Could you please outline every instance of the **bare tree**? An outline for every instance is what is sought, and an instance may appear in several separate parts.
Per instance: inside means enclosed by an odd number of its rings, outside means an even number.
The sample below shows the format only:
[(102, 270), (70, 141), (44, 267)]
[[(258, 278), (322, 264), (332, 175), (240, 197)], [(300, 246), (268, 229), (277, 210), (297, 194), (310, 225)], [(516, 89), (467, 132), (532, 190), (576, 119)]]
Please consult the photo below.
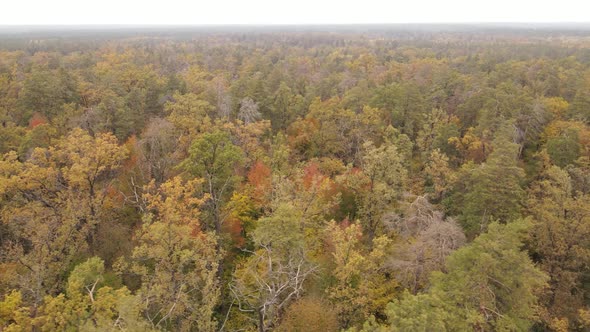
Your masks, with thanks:
[(386, 226), (404, 237), (416, 237), (418, 233), (424, 230), (434, 223), (438, 223), (443, 221), (444, 217), (443, 213), (435, 209), (433, 205), (429, 202), (425, 196), (419, 196), (405, 208), (403, 215), (391, 214), (386, 215), (384, 219)]
[(176, 129), (172, 123), (165, 119), (157, 118), (153, 118), (148, 124), (142, 135), (142, 139), (137, 142), (135, 148), (137, 152), (137, 166), (130, 173), (128, 179), (128, 191), (123, 191), (119, 192), (125, 197), (126, 202), (137, 207), (142, 213), (147, 211), (146, 203), (143, 197), (144, 191), (144, 186), (152, 180), (159, 184), (165, 181), (170, 175), (171, 170), (178, 161), (178, 158), (174, 156), (178, 139), (175, 133)]
[(238, 310), (256, 314), (256, 323), (260, 332), (268, 331), (277, 321), (278, 313), (285, 309), (291, 302), (299, 298), (303, 292), (303, 283), (318, 267), (306, 261), (303, 253), (290, 255), (287, 260), (278, 258), (270, 245), (261, 245), (261, 249), (251, 253), (251, 257), (245, 265), (236, 272), (236, 276), (229, 286), (234, 299), (238, 305)]
[(163, 182), (169, 175), (169, 173), (176, 161), (170, 156), (175, 149), (177, 138), (174, 133), (174, 125), (165, 119), (157, 118), (153, 118), (149, 123), (143, 134), (143, 138), (139, 141), (140, 163), (148, 178), (156, 180), (157, 184)]
[(240, 104), (240, 108), (238, 114), (238, 119), (242, 121), (247, 124), (257, 121), (261, 118), (261, 114), (258, 109), (258, 104), (248, 97), (246, 97), (241, 100)]
[(405, 241), (401, 241), (396, 254), (389, 262), (392, 269), (396, 271), (401, 283), (415, 294), (421, 289), (426, 286), (431, 272), (444, 269), (446, 257), (465, 243), (465, 236), (456, 221), (450, 217), (445, 219), (442, 212), (436, 210), (424, 197), (420, 196), (407, 207), (405, 215), (392, 222), (392, 226)]
[(215, 77), (210, 83), (210, 88), (215, 96), (216, 98), (216, 104), (217, 116), (220, 118), (229, 118), (231, 114), (232, 108), (232, 98), (228, 90), (226, 80), (222, 77)]

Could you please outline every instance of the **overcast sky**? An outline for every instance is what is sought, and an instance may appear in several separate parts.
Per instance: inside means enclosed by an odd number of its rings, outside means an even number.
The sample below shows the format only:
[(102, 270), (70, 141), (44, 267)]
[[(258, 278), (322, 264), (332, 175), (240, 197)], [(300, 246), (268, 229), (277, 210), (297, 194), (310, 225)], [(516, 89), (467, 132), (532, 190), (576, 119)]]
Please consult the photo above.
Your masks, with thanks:
[(1, 0), (0, 24), (6, 25), (19, 24), (275, 24), (323, 24), (346, 23), (395, 23), (498, 22), (590, 22), (590, 0), (391, 0), (205, 0), (94, 0), (90, 1), (78, 0)]

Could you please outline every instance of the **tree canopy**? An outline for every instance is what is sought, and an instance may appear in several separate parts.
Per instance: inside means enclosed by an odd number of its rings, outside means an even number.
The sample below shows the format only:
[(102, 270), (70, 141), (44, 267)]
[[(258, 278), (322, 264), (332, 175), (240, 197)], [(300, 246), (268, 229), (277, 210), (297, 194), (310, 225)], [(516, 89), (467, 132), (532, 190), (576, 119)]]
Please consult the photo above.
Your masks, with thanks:
[(589, 331), (590, 322), (590, 31), (586, 29), (467, 26), (420, 26), (224, 28), (168, 28), (82, 32), (57, 36), (55, 32), (0, 34), (0, 331)]

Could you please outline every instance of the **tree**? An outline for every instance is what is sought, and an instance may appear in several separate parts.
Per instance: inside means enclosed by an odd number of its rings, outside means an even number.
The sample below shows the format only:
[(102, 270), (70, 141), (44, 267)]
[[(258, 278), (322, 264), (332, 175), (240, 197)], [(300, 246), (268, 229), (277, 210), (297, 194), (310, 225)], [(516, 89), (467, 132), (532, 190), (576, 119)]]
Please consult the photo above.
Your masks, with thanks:
[(361, 329), (362, 332), (375, 332), (420, 331), (424, 332), (433, 330), (440, 331), (464, 331), (473, 330), (468, 322), (462, 321), (449, 310), (441, 299), (434, 295), (427, 293), (412, 295), (406, 290), (399, 299), (388, 304), (386, 311), (388, 319), (386, 324), (382, 324), (377, 321), (374, 316), (370, 316)]
[(176, 162), (178, 162), (173, 154), (178, 139), (174, 132), (174, 126), (165, 119), (155, 118), (150, 121), (141, 138), (137, 143), (139, 152), (139, 167), (144, 173), (143, 177), (146, 182), (153, 178), (157, 183), (162, 183), (168, 178), (171, 171)]
[(105, 284), (104, 272), (104, 262), (99, 258), (93, 257), (75, 267), (69, 277), (65, 294), (60, 294), (54, 297), (46, 297), (38, 315), (34, 322), (35, 326), (45, 331), (56, 330), (72, 330), (99, 331), (107, 329), (134, 331), (153, 331), (146, 320), (141, 317), (141, 306), (139, 297), (132, 295), (126, 287), (115, 289)]
[(416, 140), (417, 145), (418, 145), (423, 156), (428, 156), (433, 149), (438, 149), (443, 151), (448, 154), (453, 153), (455, 150), (453, 146), (448, 142), (449, 138), (459, 136), (458, 128), (456, 123), (459, 122), (458, 118), (450, 116), (442, 110), (438, 109), (433, 109), (431, 113), (427, 115), (422, 128), (418, 133)]
[(500, 132), (494, 142), (494, 150), (490, 155), (485, 163), (474, 169), (470, 176), (467, 192), (464, 197), (464, 206), (460, 220), (467, 234), (471, 236), (483, 230), (489, 222), (496, 220), (507, 222), (520, 218), (523, 202), (524, 192), (521, 186), (524, 176), (524, 171), (519, 167), (517, 158), (518, 154), (518, 145), (510, 140), (510, 133), (509, 128), (505, 127), (503, 132)]
[(55, 143), (58, 139), (58, 133), (55, 127), (49, 124), (44, 124), (40, 123), (26, 132), (26, 134), (22, 139), (21, 144), (18, 150), (20, 156), (29, 156), (35, 148), (39, 147), (43, 148), (47, 148)]
[(590, 262), (590, 208), (590, 199), (588, 195), (575, 196), (572, 190), (571, 180), (566, 171), (550, 164), (546, 153), (541, 153), (543, 165), (540, 173), (535, 182), (531, 185), (527, 207), (532, 218), (534, 227), (530, 231), (529, 250), (543, 271), (549, 274), (549, 286), (540, 299), (544, 307), (541, 316), (546, 326), (553, 329), (559, 324), (564, 324), (566, 328), (574, 328), (583, 321), (578, 311), (584, 308), (588, 293), (584, 284), (588, 271), (587, 267)]
[(435, 201), (440, 201), (445, 193), (450, 190), (456, 179), (456, 175), (449, 166), (449, 158), (438, 149), (434, 149), (431, 153), (425, 167), (424, 172), (427, 178), (426, 179), (431, 185), (433, 194), (431, 198)]
[(370, 105), (384, 110), (389, 113), (388, 124), (401, 129), (402, 133), (407, 135), (412, 138), (415, 138), (418, 130), (421, 126), (421, 115), (425, 114), (428, 110), (423, 95), (414, 83), (395, 83), (381, 87), (377, 89), (370, 103)]
[(258, 110), (258, 104), (250, 98), (247, 97), (242, 99), (240, 103), (240, 107), (237, 116), (237, 118), (243, 122), (243, 123), (248, 124), (256, 121), (260, 119), (261, 114)]
[(342, 109), (340, 105), (341, 101), (338, 97), (334, 97), (324, 101), (317, 98), (312, 101), (309, 107), (309, 111), (305, 118), (295, 121), (288, 130), (292, 147), (300, 151), (301, 155), (309, 157), (336, 156), (348, 161), (353, 161), (358, 151), (360, 142), (358, 136), (355, 132), (359, 126), (359, 121), (354, 111), (347, 109)]
[(216, 108), (216, 114), (218, 118), (229, 118), (232, 112), (232, 97), (228, 90), (227, 83), (225, 79), (221, 77), (216, 77), (211, 81), (209, 83), (209, 87), (210, 93), (213, 97)]
[(334, 332), (338, 331), (338, 322), (336, 312), (330, 307), (329, 303), (317, 298), (306, 297), (301, 299), (289, 306), (284, 315), (285, 316), (276, 330), (282, 332)]
[(24, 306), (22, 296), (20, 292), (14, 290), (5, 295), (2, 301), (0, 301), (0, 328), (4, 331), (10, 332), (15, 331), (31, 330), (33, 322), (30, 316), (31, 314), (29, 307)]
[(111, 134), (101, 134), (94, 138), (80, 129), (75, 129), (55, 146), (35, 149), (28, 160), (20, 162), (14, 152), (6, 154), (0, 162), (0, 195), (4, 208), (3, 221), (10, 226), (10, 238), (2, 243), (6, 254), (3, 258), (3, 263), (16, 263), (18, 267), (18, 277), (13, 280), (5, 280), (23, 291), (23, 295), (34, 308), (40, 304), (44, 295), (54, 294), (59, 290), (68, 267), (75, 259), (87, 253), (92, 253), (97, 249), (96, 234), (100, 223), (111, 218), (113, 198), (109, 191), (112, 175), (121, 165), (127, 154), (126, 150), (118, 145), (115, 137)]
[(205, 182), (204, 189), (208, 196), (205, 205), (208, 220), (211, 222), (211, 227), (219, 237), (221, 231), (221, 227), (225, 217), (222, 210), (224, 205), (231, 196), (232, 191), (239, 178), (235, 173), (235, 169), (240, 163), (242, 159), (242, 151), (238, 146), (234, 145), (229, 134), (221, 129), (215, 128), (214, 130), (203, 134), (194, 140), (191, 145), (188, 158), (181, 163), (181, 167), (188, 171), (192, 175), (204, 179)]
[(407, 172), (403, 165), (403, 160), (395, 146), (391, 144), (385, 143), (380, 147), (376, 147), (370, 142), (363, 144), (364, 155), (362, 161), (362, 173), (354, 174), (351, 177), (349, 186), (355, 191), (359, 205), (359, 218), (370, 243), (375, 238), (382, 229), (383, 225), (383, 218), (384, 214), (390, 211), (397, 200), (403, 192)]
[(197, 65), (192, 65), (185, 70), (182, 74), (184, 80), (190, 93), (200, 97), (205, 93), (207, 83), (210, 78), (210, 74), (205, 71), (201, 66)]
[(12, 150), (17, 150), (26, 134), (26, 128), (18, 126), (13, 122), (8, 119), (0, 108), (0, 154), (5, 154)]
[(256, 314), (255, 320), (257, 328), (261, 332), (267, 331), (278, 323), (280, 313), (303, 294), (305, 281), (313, 274), (317, 267), (308, 260), (301, 221), (301, 217), (291, 204), (283, 204), (270, 216), (259, 220), (253, 236), (256, 249), (250, 252), (250, 256), (236, 268), (230, 287), (234, 300), (237, 302), (239, 311)]
[(173, 97), (173, 101), (166, 103), (164, 110), (167, 115), (167, 120), (174, 125), (176, 129), (180, 131), (180, 146), (186, 148), (190, 144), (191, 140), (195, 139), (197, 135), (204, 132), (210, 122), (208, 115), (212, 110), (213, 106), (198, 96), (190, 93), (182, 95), (177, 93)]
[(302, 96), (294, 94), (291, 88), (283, 81), (282, 81), (272, 97), (272, 101), (270, 119), (274, 130), (284, 129), (298, 116), (302, 115), (304, 101)]
[(99, 102), (91, 107), (85, 110), (78, 121), (78, 125), (82, 128), (88, 131), (91, 135), (102, 132), (109, 132), (113, 133), (120, 139), (124, 139), (138, 130), (143, 127), (143, 119), (142, 115), (131, 111), (126, 104), (124, 97), (117, 95), (117, 93), (108, 88), (101, 92), (101, 97)]
[(554, 137), (547, 140), (547, 152), (551, 157), (554, 164), (563, 168), (575, 162), (580, 155), (581, 148), (579, 142), (578, 132), (574, 129), (570, 129), (558, 137)]
[(390, 304), (387, 309), (388, 321), (386, 331), (422, 331), (431, 328), (442, 331), (463, 331), (467, 330), (488, 331), (527, 331), (537, 319), (537, 296), (546, 283), (546, 275), (536, 268), (525, 252), (521, 251), (522, 241), (530, 224), (524, 221), (517, 221), (504, 225), (493, 223), (489, 225), (488, 232), (481, 235), (470, 244), (456, 251), (449, 256), (446, 264), (447, 272), (433, 273), (429, 293), (414, 295), (406, 295)]
[[(32, 115), (36, 112), (38, 112), (50, 118), (57, 116), (64, 104), (76, 101), (76, 83), (73, 77), (65, 70), (60, 70), (56, 72), (37, 68), (25, 79), (20, 98), (25, 114)], [(23, 120), (28, 121), (28, 116)]]
[(587, 86), (579, 89), (576, 94), (573, 100), (569, 110), (570, 117), (584, 121), (587, 123), (590, 121), (590, 94), (587, 90)]
[(489, 132), (485, 131), (479, 135), (475, 132), (474, 128), (469, 128), (465, 134), (461, 137), (453, 137), (449, 138), (448, 142), (454, 145), (457, 150), (462, 154), (463, 160), (468, 161), (472, 161), (476, 163), (481, 163), (487, 158), (492, 149), (489, 139)]
[[(145, 198), (148, 203), (149, 213), (144, 215), (142, 228), (137, 232), (137, 245), (133, 250), (130, 262), (130, 273), (141, 278), (141, 287), (138, 292), (143, 305), (143, 313), (153, 328), (158, 329), (216, 331), (217, 323), (213, 315), (214, 309), (219, 300), (220, 290), (217, 277), (218, 266), (221, 258), (215, 234), (205, 230), (199, 219), (199, 207), (204, 204), (204, 198), (194, 197), (201, 180), (195, 179), (184, 183), (178, 176), (155, 188), (154, 181), (146, 191)], [(118, 269), (124, 275), (128, 269), (127, 263), (121, 262)]]
[(249, 171), (247, 175), (248, 182), (252, 187), (252, 191), (250, 194), (254, 200), (260, 203), (264, 203), (270, 200), (270, 196), (272, 187), (272, 178), (271, 169), (262, 162), (256, 162)]
[(377, 237), (374, 241), (372, 250), (368, 251), (363, 250), (361, 240), (362, 233), (360, 225), (355, 224), (345, 225), (338, 225), (332, 221), (325, 229), (326, 239), (331, 247), (330, 253), (333, 259), (333, 264), (330, 268), (332, 280), (326, 291), (327, 296), (333, 305), (338, 315), (338, 319), (342, 328), (352, 327), (362, 322), (362, 318), (373, 314), (382, 315), (385, 305), (392, 300), (397, 284), (390, 276), (388, 268), (385, 263), (390, 253), (391, 240), (384, 236)]
[(435, 209), (425, 198), (419, 196), (410, 204), (405, 209), (403, 216), (394, 216), (389, 221), (392, 227), (401, 238), (396, 244), (395, 254), (389, 260), (389, 264), (395, 272), (398, 281), (407, 289), (414, 294), (428, 286), (428, 279), (432, 271), (445, 270), (446, 258), (465, 243), (465, 236), (460, 227), (454, 219), (450, 218), (445, 219), (443, 214)]

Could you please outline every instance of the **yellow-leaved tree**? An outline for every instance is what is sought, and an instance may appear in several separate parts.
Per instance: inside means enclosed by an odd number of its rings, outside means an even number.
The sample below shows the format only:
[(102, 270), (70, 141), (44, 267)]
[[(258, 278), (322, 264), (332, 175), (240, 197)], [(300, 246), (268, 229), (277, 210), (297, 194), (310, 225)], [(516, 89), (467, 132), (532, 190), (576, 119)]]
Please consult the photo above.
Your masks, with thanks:
[(328, 299), (332, 302), (336, 309), (341, 327), (350, 327), (360, 324), (363, 317), (367, 317), (372, 314), (382, 314), (387, 303), (393, 299), (397, 282), (389, 276), (388, 269), (385, 263), (389, 256), (389, 251), (392, 241), (383, 235), (374, 239), (372, 251), (363, 250), (362, 241), (362, 231), (360, 225), (356, 224), (344, 225), (339, 225), (332, 221), (326, 228), (326, 238), (332, 248), (333, 263), (332, 272), (333, 276), (331, 284), (326, 290)]
[(110, 219), (114, 200), (110, 183), (113, 176), (127, 155), (126, 150), (118, 145), (116, 138), (111, 134), (102, 134), (92, 137), (80, 129), (75, 129), (55, 146), (35, 149), (29, 159), (21, 162), (13, 151), (0, 158), (0, 200), (2, 207), (0, 218), (9, 227), (9, 234), (1, 249), (7, 254), (2, 257), (1, 265), (11, 267), (3, 270), (12, 272), (2, 276), (2, 284), (10, 288), (22, 290), (23, 298), (35, 308), (39, 305), (45, 295), (57, 293), (63, 283), (68, 269), (75, 260), (93, 251), (95, 246), (97, 229), (100, 223)]
[(220, 293), (217, 275), (220, 256), (217, 250), (217, 239), (213, 232), (205, 231), (199, 219), (200, 209), (206, 197), (195, 196), (202, 181), (197, 179), (184, 182), (178, 177), (174, 177), (156, 188), (153, 180), (146, 190), (144, 198), (148, 203), (148, 213), (143, 216), (143, 225), (136, 235), (138, 243), (134, 249), (129, 262), (120, 262), (118, 269), (123, 275), (130, 273), (140, 278), (142, 283), (138, 293), (142, 302), (144, 315), (155, 329), (184, 330), (195, 328), (199, 331), (216, 331), (217, 323), (213, 316), (214, 309), (218, 302)]

